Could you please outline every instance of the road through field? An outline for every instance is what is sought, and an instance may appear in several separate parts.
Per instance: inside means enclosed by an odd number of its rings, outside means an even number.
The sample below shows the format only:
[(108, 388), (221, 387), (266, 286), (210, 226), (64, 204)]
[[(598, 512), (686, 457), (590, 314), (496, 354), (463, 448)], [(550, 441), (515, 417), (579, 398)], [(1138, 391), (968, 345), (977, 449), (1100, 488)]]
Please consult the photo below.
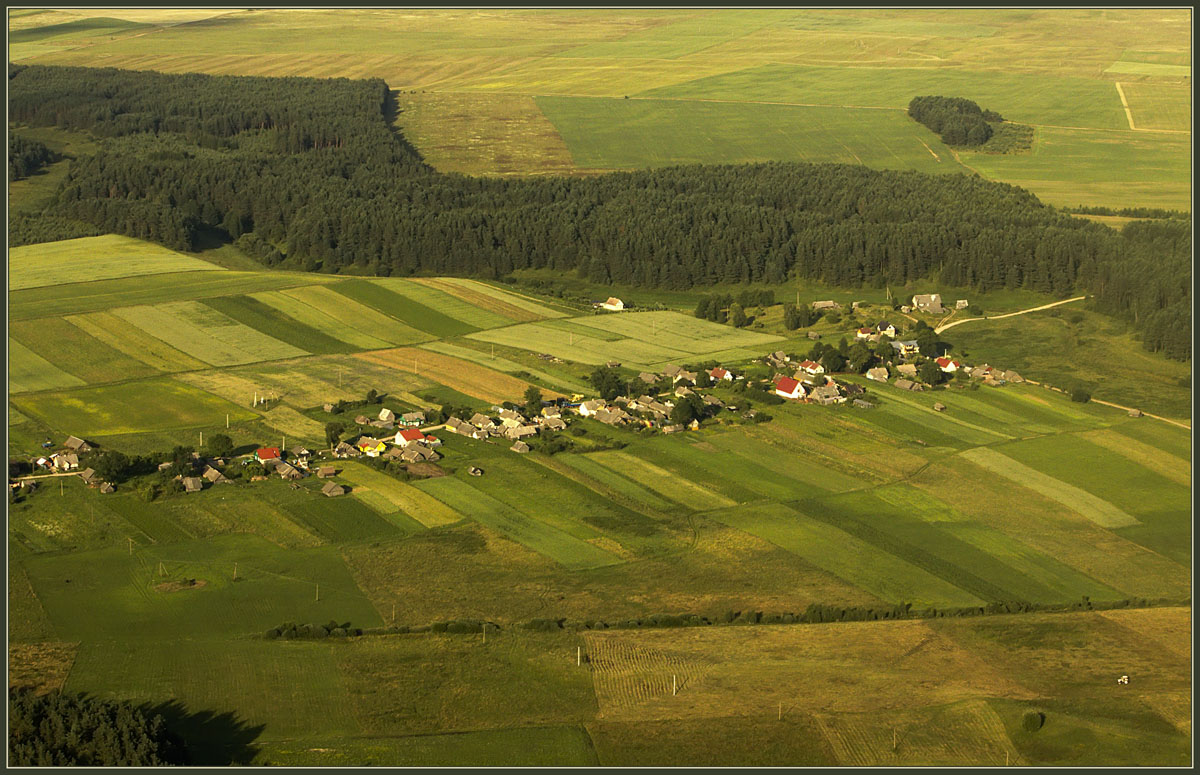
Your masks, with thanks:
[(980, 318), (967, 318), (947, 323), (944, 323), (935, 328), (935, 333), (939, 334), (948, 329), (963, 323), (978, 320), (987, 320), (1000, 319), (1042, 310), (1047, 309), (1068, 303), (1085, 299), (1087, 296), (1080, 296), (1069, 299), (1019, 311), (1000, 315), (979, 317)]

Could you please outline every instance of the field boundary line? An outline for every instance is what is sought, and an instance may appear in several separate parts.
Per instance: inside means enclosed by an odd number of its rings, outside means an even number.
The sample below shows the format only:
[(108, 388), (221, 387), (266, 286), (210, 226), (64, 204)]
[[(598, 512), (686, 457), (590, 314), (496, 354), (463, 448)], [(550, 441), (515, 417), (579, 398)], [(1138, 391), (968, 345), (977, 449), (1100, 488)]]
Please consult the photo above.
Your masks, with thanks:
[(1114, 83), (1128, 121), (1130, 130), (1137, 131), (1131, 109), (1123, 90), (1120, 81), (1113, 82)]

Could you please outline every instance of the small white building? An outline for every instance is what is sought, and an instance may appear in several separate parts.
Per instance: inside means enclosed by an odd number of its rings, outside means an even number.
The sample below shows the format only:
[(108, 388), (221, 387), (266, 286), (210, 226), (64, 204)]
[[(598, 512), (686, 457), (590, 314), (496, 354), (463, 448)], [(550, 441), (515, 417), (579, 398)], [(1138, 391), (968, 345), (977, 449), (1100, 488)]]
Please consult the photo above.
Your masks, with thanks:
[(955, 301), (955, 309), (966, 309), (969, 305), (969, 301), (965, 299), (960, 299)]
[(612, 311), (622, 311), (624, 307), (623, 301), (615, 297), (609, 297), (606, 301), (599, 304), (601, 308)]

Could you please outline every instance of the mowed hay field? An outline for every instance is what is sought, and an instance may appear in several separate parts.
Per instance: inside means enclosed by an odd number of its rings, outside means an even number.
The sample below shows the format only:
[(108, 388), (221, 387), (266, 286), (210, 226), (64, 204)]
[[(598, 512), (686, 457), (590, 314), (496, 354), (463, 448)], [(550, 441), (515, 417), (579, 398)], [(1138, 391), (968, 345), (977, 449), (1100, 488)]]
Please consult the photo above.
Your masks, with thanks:
[[(424, 376), (473, 398), (491, 402), (512, 401), (520, 400), (529, 383), (512, 376), (450, 356), (415, 348), (396, 348), (356, 354), (354, 358), (372, 364)], [(558, 394), (547, 395), (544, 391), (545, 397), (553, 397)]]
[[(215, 20), (110, 34), (99, 28), (63, 37), (25, 17), (15, 61), (250, 75), (383, 78), (398, 92), (401, 109), (397, 123), (428, 159), (441, 169), (472, 174), (547, 174), (701, 161), (726, 162), (765, 159), (844, 162), (937, 172), (964, 169), (930, 134), (902, 113), (910, 98), (924, 94), (961, 95), (1014, 121), (1039, 126), (1032, 153), (961, 159), (971, 171), (1028, 188), (1052, 204), (1189, 207), (1190, 15), (1178, 9), (907, 9), (899, 14), (877, 9), (626, 9), (622, 11), (433, 9), (421, 11), (360, 10), (335, 15), (327, 11), (232, 10)], [(1128, 96), (1138, 132), (1131, 131), (1114, 84), (1120, 82)]]
[(117, 235), (106, 235), (12, 248), (9, 253), (9, 290), (13, 291), (31, 288), (135, 276), (214, 270), (221, 270), (216, 265), (172, 251), (149, 242)]

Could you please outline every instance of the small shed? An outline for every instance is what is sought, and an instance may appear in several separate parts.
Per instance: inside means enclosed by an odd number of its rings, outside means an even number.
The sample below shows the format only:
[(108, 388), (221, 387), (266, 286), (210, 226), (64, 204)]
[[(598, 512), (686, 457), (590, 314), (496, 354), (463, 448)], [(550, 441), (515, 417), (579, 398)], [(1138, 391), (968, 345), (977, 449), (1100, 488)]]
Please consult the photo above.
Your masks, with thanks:
[(939, 412), (943, 412), (946, 410), (946, 406), (940, 402), (936, 402), (933, 406), (933, 410)]
[(328, 497), (336, 497), (345, 494), (345, 488), (341, 485), (331, 482), (326, 482), (322, 488), (321, 492)]
[(530, 451), (530, 447), (527, 443), (517, 440), (510, 448), (510, 450), (519, 453), (526, 453)]
[(813, 340), (819, 340), (822, 335), (816, 332), (810, 331), (806, 334), (808, 339)]
[(391, 409), (384, 408), (379, 412), (378, 419), (385, 422), (391, 423), (395, 423), (395, 414)]
[(874, 408), (874, 404), (868, 401), (861, 399), (853, 399), (852, 405), (859, 408), (863, 408), (867, 409)]
[(79, 473), (80, 478), (87, 484), (92, 485), (96, 480), (96, 472), (90, 467)]
[(325, 479), (336, 475), (336, 471), (334, 466), (322, 466), (317, 469), (316, 475), (319, 478)]
[(483, 470), (475, 466), (472, 466), (468, 468), (468, 473), (473, 476), (483, 476)]
[(1138, 409), (1134, 408), (1135, 409), (1130, 409), (1128, 413), (1130, 417), (1139, 418), (1144, 416), (1142, 411)]
[(92, 450), (92, 446), (82, 439), (74, 436), (69, 436), (65, 443), (66, 447), (78, 453), (85, 453)]
[(323, 411), (327, 413), (333, 413), (334, 409), (334, 405), (329, 403), (323, 404)]
[(104, 482), (100, 487), (100, 493), (105, 494), (110, 494), (115, 491), (115, 487), (112, 483)]
[(186, 492), (198, 492), (203, 488), (202, 481), (199, 477), (186, 477), (182, 479), (182, 483)]

